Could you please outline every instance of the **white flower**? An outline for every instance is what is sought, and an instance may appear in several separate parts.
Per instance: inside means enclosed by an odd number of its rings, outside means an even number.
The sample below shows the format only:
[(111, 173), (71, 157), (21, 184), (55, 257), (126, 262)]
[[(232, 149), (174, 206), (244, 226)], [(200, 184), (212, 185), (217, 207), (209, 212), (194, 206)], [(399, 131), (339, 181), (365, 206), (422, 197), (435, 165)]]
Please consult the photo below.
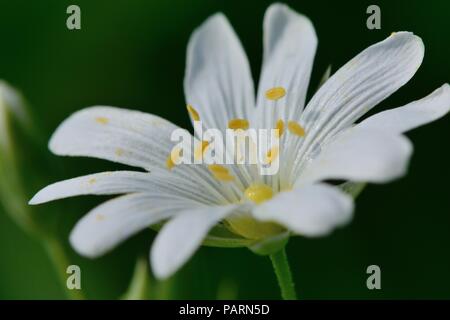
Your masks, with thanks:
[(421, 39), (409, 32), (398, 32), (363, 51), (342, 67), (324, 83), (305, 107), (305, 98), (317, 44), (316, 34), (310, 20), (280, 4), (274, 4), (267, 10), (264, 20), (264, 60), (256, 100), (248, 62), (240, 43), (226, 18), (221, 13), (210, 17), (193, 35), (188, 45), (186, 74), (184, 84), (187, 103), (192, 120), (201, 119), (206, 128), (226, 129), (230, 119), (257, 128), (282, 128), (280, 144), (280, 172), (273, 176), (260, 176), (245, 165), (233, 165), (210, 167), (203, 165), (174, 165), (166, 160), (173, 146), (169, 136), (177, 126), (154, 115), (110, 107), (91, 107), (75, 113), (62, 123), (51, 138), (50, 150), (58, 155), (95, 157), (142, 168), (149, 172), (120, 171), (95, 174), (55, 183), (41, 190), (29, 203), (36, 204), (73, 196), (89, 194), (107, 195), (124, 194), (93, 209), (77, 223), (69, 238), (76, 252), (88, 257), (100, 256), (130, 236), (150, 226), (164, 222), (151, 250), (151, 262), (155, 275), (160, 278), (168, 277), (181, 267), (205, 240), (224, 240), (228, 246), (249, 245), (288, 233), (312, 237), (325, 235), (352, 220), (353, 199), (338, 187), (324, 182), (333, 179), (357, 182), (383, 183), (404, 176), (413, 147), (403, 132), (445, 116), (450, 106), (450, 87), (445, 84), (424, 98), (401, 107), (379, 113), (355, 125), (358, 119), (412, 78), (423, 60), (424, 47)]

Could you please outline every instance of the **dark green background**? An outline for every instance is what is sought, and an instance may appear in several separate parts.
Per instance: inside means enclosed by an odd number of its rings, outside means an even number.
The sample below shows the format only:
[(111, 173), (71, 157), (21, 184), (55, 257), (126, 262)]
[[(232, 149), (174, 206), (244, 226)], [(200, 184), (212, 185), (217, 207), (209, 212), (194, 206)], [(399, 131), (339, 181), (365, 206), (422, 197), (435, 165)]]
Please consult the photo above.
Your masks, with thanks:
[[(99, 104), (139, 109), (165, 117), (182, 126), (190, 126), (185, 110), (182, 83), (184, 73), (186, 44), (193, 29), (211, 14), (221, 10), (227, 15), (240, 37), (250, 60), (254, 77), (258, 78), (261, 59), (263, 14), (270, 1), (129, 1), (49, 1), (10, 1), (0, 0), (0, 76), (22, 90), (32, 106), (36, 124), (41, 126), (45, 142), (59, 123), (71, 113), (84, 107)], [(450, 202), (448, 182), (450, 157), (448, 146), (450, 116), (408, 134), (416, 146), (408, 177), (387, 185), (368, 187), (358, 199), (355, 218), (351, 224), (328, 237), (319, 239), (292, 238), (287, 248), (300, 298), (450, 298)], [(314, 23), (320, 41), (310, 88), (315, 88), (327, 65), (331, 63), (334, 70), (372, 43), (382, 40), (394, 31), (409, 30), (423, 37), (426, 49), (424, 62), (413, 80), (376, 109), (399, 106), (426, 95), (450, 79), (449, 1), (315, 1), (286, 1), (296, 10), (307, 15)], [(254, 255), (245, 249), (224, 249), (202, 248), (176, 276), (162, 287), (152, 280), (151, 287), (162, 291), (158, 297), (177, 298), (279, 298), (279, 291), (268, 259)], [(0, 211), (0, 299), (64, 298), (53, 269), (39, 243), (22, 232), (4, 213)], [(146, 256), (155, 234), (149, 230), (134, 237), (103, 258), (92, 260), (83, 259), (67, 247), (74, 262), (82, 267), (82, 285), (89, 298), (117, 298), (127, 286), (136, 257), (140, 254)], [(46, 160), (28, 159), (26, 174), (29, 178), (29, 196), (46, 184), (62, 179), (106, 169), (116, 169), (120, 166), (98, 160), (56, 158), (42, 144), (40, 156), (55, 162), (59, 170), (53, 169)], [(57, 217), (60, 236), (67, 246), (67, 236), (75, 221), (104, 198), (86, 197), (60, 201), (40, 207), (43, 217)], [(382, 291), (369, 291), (366, 287), (366, 267), (372, 264), (380, 265), (382, 273)], [(70, 31), (65, 27), (68, 4), (79, 4), (82, 12), (82, 31)], [(371, 31), (366, 28), (366, 9), (369, 4), (377, 4), (381, 7), (382, 29)], [(20, 145), (25, 156), (29, 152), (27, 143)], [(40, 181), (34, 177), (38, 171), (41, 175)]]

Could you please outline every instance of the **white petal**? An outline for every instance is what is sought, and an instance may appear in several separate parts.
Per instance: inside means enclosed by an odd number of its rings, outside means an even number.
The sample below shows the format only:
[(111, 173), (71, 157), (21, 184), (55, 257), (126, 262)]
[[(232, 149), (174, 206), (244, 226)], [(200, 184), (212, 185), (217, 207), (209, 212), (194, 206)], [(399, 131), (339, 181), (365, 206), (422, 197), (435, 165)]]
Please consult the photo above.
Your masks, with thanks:
[(193, 254), (200, 245), (204, 238), (212, 227), (217, 223), (235, 210), (239, 206), (235, 205), (227, 205), (229, 206), (204, 207), (185, 211), (180, 213), (166, 224), (159, 233), (154, 242), (151, 252), (151, 264), (155, 276), (161, 279), (168, 277), (178, 270)]
[(91, 194), (96, 195), (106, 195), (144, 191), (148, 189), (146, 182), (150, 174), (146, 173), (127, 171), (118, 171), (114, 172), (106, 172), (88, 175), (57, 182), (46, 187), (41, 190), (30, 200), (29, 204), (39, 204), (60, 199), (74, 196)]
[(450, 109), (450, 88), (449, 84), (445, 84), (424, 98), (410, 103), (404, 106), (378, 113), (362, 121), (358, 126), (366, 128), (373, 128), (394, 133), (402, 133), (436, 120), (442, 117), (448, 113)]
[(64, 198), (82, 195), (107, 195), (139, 192), (156, 193), (164, 193), (187, 198), (208, 204), (212, 204), (217, 203), (218, 199), (207, 190), (199, 191), (195, 184), (188, 180), (183, 180), (170, 173), (154, 171), (150, 173), (146, 172), (124, 171), (117, 171), (113, 172), (106, 172), (88, 175), (57, 182), (46, 187), (40, 191), (30, 200), (29, 204), (39, 204)]
[(278, 194), (274, 198), (255, 207), (253, 214), (258, 220), (265, 221), (272, 221), (284, 226), (289, 230), (297, 234), (312, 237), (325, 235), (329, 233), (334, 229), (347, 223), (352, 219), (353, 203), (352, 198), (336, 188), (325, 184), (314, 184), (293, 189), (292, 191), (285, 191)]
[(325, 133), (331, 130), (335, 132), (352, 124), (366, 112), (393, 93), (411, 79), (421, 64), (424, 53), (424, 47), (421, 39), (409, 32), (399, 32), (392, 35), (383, 41), (371, 46), (363, 51), (342, 67), (324, 83), (308, 104), (300, 122), (305, 126), (310, 140), (314, 137), (317, 132)]
[(58, 155), (94, 157), (148, 169), (153, 166), (165, 167), (167, 157), (174, 144), (170, 139), (173, 130), (179, 128), (168, 121), (157, 116), (136, 111), (110, 107), (97, 106), (84, 109), (73, 114), (61, 124), (51, 138), (49, 145), (51, 151)]
[(247, 57), (235, 33), (224, 15), (216, 14), (211, 17), (195, 31), (189, 42), (187, 52), (186, 72), (184, 82), (185, 94), (187, 103), (192, 105), (198, 112), (201, 119), (207, 128), (214, 128), (223, 129), (227, 127), (228, 121), (234, 118), (248, 118), (249, 111), (254, 110), (254, 89)]
[(299, 178), (297, 184), (300, 185), (322, 180), (331, 179), (341, 179), (359, 182), (370, 182), (383, 183), (401, 177), (406, 173), (409, 160), (412, 153), (412, 145), (406, 137), (377, 130), (369, 129), (359, 129), (355, 127), (347, 130), (338, 135), (321, 147), (321, 151), (315, 158), (311, 159), (309, 164)]
[(79, 254), (89, 257), (97, 257), (112, 249), (127, 238), (151, 225), (166, 219), (180, 211), (189, 208), (199, 207), (199, 203), (165, 195), (152, 195), (144, 193), (137, 193), (120, 197), (106, 202), (98, 206), (83, 217), (75, 226), (70, 236), (70, 243)]
[[(264, 58), (261, 76), (258, 89), (257, 112), (259, 116), (265, 118), (264, 126), (274, 127), (275, 122), (280, 118), (287, 120), (298, 119), (299, 115), (303, 108), (317, 45), (317, 37), (313, 26), (308, 18), (291, 10), (288, 6), (281, 4), (273, 4), (267, 9), (264, 20)], [(272, 101), (268, 101), (265, 95), (266, 91), (275, 87), (283, 87), (287, 92), (286, 96), (280, 104), (275, 107)], [(276, 115), (273, 120), (273, 111)]]
[[(172, 148), (177, 144), (170, 139), (174, 129), (183, 130), (166, 120), (154, 115), (112, 107), (90, 107), (77, 112), (64, 121), (58, 128), (51, 138), (50, 145), (51, 151), (59, 155), (95, 157), (144, 168), (150, 171), (161, 170), (167, 172), (166, 161)], [(220, 187), (219, 182), (211, 177), (206, 166), (200, 165), (182, 165), (174, 168), (171, 173), (179, 178), (181, 184), (198, 186), (206, 190), (216, 198), (223, 198), (219, 191)]]

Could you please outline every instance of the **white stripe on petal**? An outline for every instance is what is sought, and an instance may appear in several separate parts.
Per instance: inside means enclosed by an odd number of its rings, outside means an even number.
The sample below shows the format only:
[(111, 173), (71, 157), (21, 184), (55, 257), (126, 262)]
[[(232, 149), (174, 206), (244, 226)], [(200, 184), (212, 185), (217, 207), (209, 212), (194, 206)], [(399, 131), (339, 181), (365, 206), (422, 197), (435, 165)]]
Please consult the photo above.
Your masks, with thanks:
[(51, 151), (58, 155), (94, 157), (148, 169), (154, 166), (159, 167), (165, 167), (167, 157), (174, 144), (170, 139), (172, 132), (178, 127), (168, 121), (157, 116), (136, 111), (110, 107), (97, 106), (84, 109), (73, 114), (61, 124), (51, 138), (49, 145)]
[(150, 174), (130, 171), (118, 171), (114, 172), (106, 172), (88, 175), (57, 182), (46, 187), (41, 190), (30, 200), (29, 204), (34, 205), (74, 196), (91, 194), (96, 195), (106, 195), (126, 193), (130, 193), (148, 190), (148, 185), (146, 182)]
[[(273, 4), (267, 9), (264, 19), (264, 58), (260, 81), (258, 86), (257, 113), (263, 127), (272, 129), (278, 119), (290, 120), (297, 119), (303, 109), (317, 45), (317, 37), (313, 26), (308, 18), (291, 10), (288, 6), (281, 4)], [(265, 95), (266, 91), (275, 87), (283, 87), (286, 91), (286, 96), (278, 103), (268, 100)]]
[(166, 224), (159, 233), (153, 244), (151, 251), (151, 263), (153, 271), (156, 277), (163, 279), (168, 277), (178, 270), (194, 253), (201, 244), (204, 238), (212, 227), (217, 223), (235, 210), (239, 205), (226, 205), (228, 206), (205, 207), (189, 210), (180, 213)]
[(355, 127), (347, 130), (332, 138), (322, 146), (316, 157), (309, 160), (309, 164), (304, 170), (298, 179), (297, 185), (302, 185), (313, 182), (329, 179), (341, 179), (359, 182), (369, 182), (384, 183), (400, 177), (406, 173), (410, 157), (412, 153), (412, 145), (406, 137), (399, 135), (372, 129), (359, 129)]
[(422, 62), (424, 53), (424, 45), (420, 38), (409, 32), (397, 32), (386, 39), (367, 48), (343, 66), (325, 82), (308, 104), (301, 120), (308, 130), (313, 124), (315, 129), (322, 130), (325, 125), (338, 129), (352, 124), (361, 116), (397, 90), (412, 78)]
[(358, 127), (377, 129), (394, 133), (402, 133), (436, 120), (442, 117), (448, 113), (450, 109), (450, 88), (449, 84), (445, 84), (429, 95), (419, 100), (410, 103), (404, 106), (392, 109), (378, 113), (366, 119), (359, 124)]
[(136, 193), (119, 197), (104, 203), (95, 208), (83, 217), (75, 226), (70, 236), (70, 243), (79, 254), (89, 257), (96, 257), (101, 255), (112, 249), (117, 245), (129, 237), (153, 224), (157, 223), (170, 217), (187, 208), (194, 208), (200, 205), (194, 202), (167, 195), (154, 195), (143, 193)]
[(306, 130), (306, 136), (304, 140), (299, 141), (299, 145), (294, 148), (295, 161), (289, 160), (289, 163), (295, 163), (293, 176), (298, 176), (300, 169), (305, 165), (305, 161), (317, 144), (321, 143), (327, 138), (350, 126), (365, 113), (389, 96), (410, 80), (421, 64), (424, 53), (424, 45), (420, 38), (409, 32), (397, 32), (386, 39), (367, 48), (347, 63), (328, 79), (311, 99), (301, 117), (300, 122)]
[[(170, 140), (173, 130), (178, 129), (183, 130), (168, 121), (157, 116), (141, 112), (111, 107), (96, 106), (84, 109), (73, 114), (60, 125), (53, 135), (49, 144), (51, 151), (58, 155), (95, 157), (134, 166), (141, 167), (153, 172), (158, 171), (169, 173), (166, 164), (167, 158), (176, 143)], [(200, 186), (216, 199), (221, 198), (222, 204), (225, 200), (221, 192), (221, 187), (218, 181), (212, 178), (206, 166), (200, 165), (181, 165), (171, 169), (170, 174), (177, 177), (180, 185), (185, 184), (191, 186)]]
[(238, 38), (226, 18), (223, 14), (216, 14), (211, 17), (194, 32), (189, 42), (187, 52), (186, 72), (184, 82), (186, 102), (191, 105), (198, 111), (200, 118), (207, 128), (226, 129), (229, 120), (236, 118), (248, 118), (249, 112), (253, 110), (255, 105), (254, 98), (254, 89), (248, 60)]
[(255, 207), (253, 214), (255, 218), (261, 221), (274, 222), (284, 226), (289, 230), (297, 234), (310, 237), (321, 236), (326, 235), (336, 228), (348, 223), (352, 219), (353, 205), (352, 198), (341, 191), (337, 188), (324, 184), (313, 184), (302, 187), (295, 188), (291, 191), (285, 191), (278, 194), (274, 198)]
[(33, 205), (70, 197), (84, 195), (106, 195), (130, 193), (141, 192), (146, 192), (154, 194), (166, 194), (183, 197), (207, 204), (215, 204), (219, 203), (219, 199), (210, 193), (208, 189), (201, 191), (196, 188), (197, 184), (191, 180), (181, 179), (174, 175), (167, 172), (161, 172), (155, 171), (150, 173), (146, 172), (126, 171), (116, 171), (112, 172), (106, 172), (88, 175), (57, 182), (48, 186), (41, 190), (28, 203)]

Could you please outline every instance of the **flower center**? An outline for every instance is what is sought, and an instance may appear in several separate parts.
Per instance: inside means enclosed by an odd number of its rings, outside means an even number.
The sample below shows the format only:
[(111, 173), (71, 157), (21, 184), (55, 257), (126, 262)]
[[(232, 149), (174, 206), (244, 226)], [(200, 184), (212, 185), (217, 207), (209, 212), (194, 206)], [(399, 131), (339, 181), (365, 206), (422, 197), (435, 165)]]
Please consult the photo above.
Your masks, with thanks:
[(271, 188), (265, 184), (256, 184), (250, 186), (245, 190), (244, 194), (246, 198), (254, 202), (254, 203), (259, 204), (272, 198), (273, 196), (273, 192), (272, 188)]

